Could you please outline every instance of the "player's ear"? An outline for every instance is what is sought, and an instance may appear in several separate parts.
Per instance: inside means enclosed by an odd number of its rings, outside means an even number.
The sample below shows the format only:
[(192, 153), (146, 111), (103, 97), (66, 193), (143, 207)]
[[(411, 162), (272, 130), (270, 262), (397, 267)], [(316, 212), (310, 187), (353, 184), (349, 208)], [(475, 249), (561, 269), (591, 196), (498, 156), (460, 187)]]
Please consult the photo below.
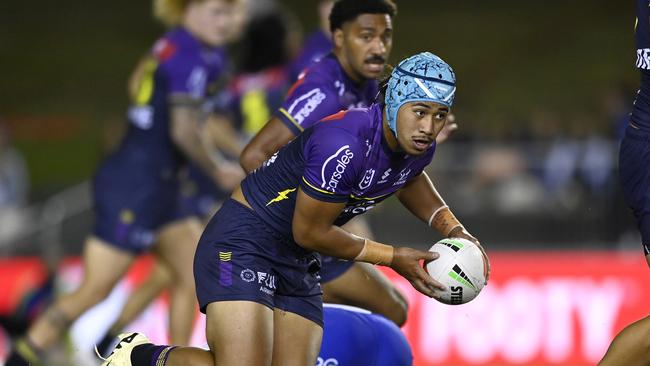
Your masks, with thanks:
[(338, 28), (333, 32), (332, 37), (334, 44), (335, 48), (339, 49), (343, 47), (344, 39), (344, 34), (342, 29)]

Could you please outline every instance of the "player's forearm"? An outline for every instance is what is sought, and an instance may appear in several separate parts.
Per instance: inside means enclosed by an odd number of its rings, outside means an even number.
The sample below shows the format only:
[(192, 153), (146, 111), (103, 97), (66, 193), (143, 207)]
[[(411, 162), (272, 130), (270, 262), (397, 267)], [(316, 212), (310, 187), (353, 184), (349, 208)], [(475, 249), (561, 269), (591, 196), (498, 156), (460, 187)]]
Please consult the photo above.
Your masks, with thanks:
[(364, 238), (359, 237), (348, 232), (336, 226), (331, 226), (327, 229), (319, 229), (304, 227), (305, 228), (294, 227), (293, 231), (296, 242), (307, 249), (313, 250), (321, 253), (327, 255), (343, 259), (353, 260), (359, 253), (362, 249), (364, 244)]
[(415, 216), (425, 222), (427, 222), (433, 212), (446, 204), (437, 191), (426, 173), (423, 172), (420, 176), (415, 177), (404, 186), (396, 195), (402, 204)]
[(215, 176), (218, 168), (216, 164), (212, 159), (206, 149), (198, 134), (198, 131), (186, 130), (172, 134), (173, 140), (175, 144), (186, 157), (204, 171), (208, 176), (213, 177)]
[(437, 191), (426, 173), (422, 173), (407, 184), (397, 195), (402, 204), (417, 217), (439, 232), (443, 236), (448, 237), (455, 228), (464, 227), (453, 214)]

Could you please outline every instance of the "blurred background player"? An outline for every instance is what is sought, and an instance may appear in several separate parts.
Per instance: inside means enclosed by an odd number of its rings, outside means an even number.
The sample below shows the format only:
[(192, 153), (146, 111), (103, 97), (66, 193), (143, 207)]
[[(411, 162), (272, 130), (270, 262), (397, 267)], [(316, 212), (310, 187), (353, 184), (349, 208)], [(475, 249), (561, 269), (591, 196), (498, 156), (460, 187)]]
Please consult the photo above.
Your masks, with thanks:
[[(368, 106), (374, 101), (378, 93), (377, 78), (383, 73), (392, 45), (393, 28), (392, 19), (396, 13), (396, 6), (389, 0), (342, 0), (334, 3), (329, 17), (329, 21), (334, 47), (329, 54), (307, 68), (300, 78), (290, 89), (282, 105), (245, 148), (240, 159), (243, 168), (249, 172), (258, 167), (280, 148), (307, 128), (323, 118), (349, 108)], [(400, 325), (406, 321), (407, 304), (403, 294), (378, 271), (368, 264), (341, 260), (324, 256), (320, 279), (324, 285), (325, 302), (342, 303), (362, 307), (383, 315)], [(347, 229), (365, 237), (371, 236), (366, 221), (355, 220)]]
[(316, 366), (354, 365), (359, 366), (412, 366), (413, 357), (410, 345), (401, 330), (392, 322), (382, 316), (363, 309), (342, 305), (324, 304), (323, 309), (324, 324), (323, 329), (323, 339)]
[[(625, 134), (620, 146), (619, 159), (619, 172), (622, 189), (627, 202), (634, 213), (641, 236), (641, 242), (648, 266), (650, 266), (650, 0), (636, 0), (636, 11), (635, 36), (637, 52), (636, 65), (641, 74), (641, 82)], [(599, 366), (628, 365), (650, 365), (650, 316), (628, 326), (615, 337)]]
[(304, 40), (300, 51), (297, 56), (292, 62), (290, 68), (290, 78), (292, 82), (298, 79), (299, 75), (312, 64), (328, 54), (332, 51), (333, 47), (329, 18), (335, 0), (319, 0), (317, 7), (319, 28), (308, 35)]
[(196, 219), (181, 217), (177, 212), (178, 170), (187, 159), (193, 161), (217, 182), (226, 178), (204, 150), (199, 138), (200, 105), (212, 83), (217, 79), (223, 68), (225, 55), (221, 46), (225, 43), (233, 0), (193, 0), (187, 1), (159, 0), (154, 3), (156, 16), (173, 29), (157, 42), (152, 51), (136, 68), (130, 81), (130, 90), (133, 104), (128, 113), (129, 129), (120, 146), (98, 169), (94, 183), (94, 195), (96, 219), (93, 235), (87, 239), (83, 256), (84, 276), (82, 283), (73, 293), (61, 297), (38, 318), (28, 331), (25, 337), (17, 342), (7, 362), (9, 366), (17, 365), (40, 364), (41, 353), (57, 341), (70, 324), (88, 309), (105, 298), (127, 270), (137, 255), (153, 246), (154, 253), (172, 269), (174, 283), (170, 300), (170, 324), (173, 338), (186, 342), (191, 331), (194, 315), (194, 280), (189, 270), (201, 227)]
[[(436, 253), (378, 243), (349, 233), (339, 227), (395, 193), (402, 204), (445, 237), (463, 237), (478, 243), (452, 214), (423, 170), (431, 161), (435, 148), (435, 137), (443, 128), (456, 90), (454, 73), (444, 61), (431, 53), (421, 53), (402, 61), (393, 72), (387, 84), (385, 103), (338, 113), (311, 127), (279, 151), (277, 155), (247, 177), (211, 221), (204, 232), (198, 246), (194, 268), (200, 307), (207, 315), (207, 335), (210, 352), (196, 348), (153, 345), (138, 333), (124, 335), (104, 365), (222, 365), (307, 365), (315, 363), (322, 338), (322, 300), (319, 282), (319, 252), (347, 259), (389, 266), (410, 281), (412, 287), (432, 298), (442, 286), (423, 270), (420, 260), (436, 260)], [(368, 171), (384, 171), (389, 169), (400, 172), (382, 180), (380, 176), (369, 175)]]

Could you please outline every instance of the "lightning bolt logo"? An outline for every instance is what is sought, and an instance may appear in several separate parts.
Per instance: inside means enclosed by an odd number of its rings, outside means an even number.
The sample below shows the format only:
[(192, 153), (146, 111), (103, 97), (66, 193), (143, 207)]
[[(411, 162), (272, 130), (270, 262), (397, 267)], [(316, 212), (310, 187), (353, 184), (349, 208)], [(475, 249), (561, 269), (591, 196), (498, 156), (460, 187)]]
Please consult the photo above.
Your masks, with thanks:
[(278, 191), (278, 196), (269, 201), (266, 205), (267, 206), (271, 205), (273, 203), (281, 201), (289, 198), (288, 195), (290, 193), (296, 190), (296, 188), (292, 188), (294, 189), (289, 189), (279, 192)]

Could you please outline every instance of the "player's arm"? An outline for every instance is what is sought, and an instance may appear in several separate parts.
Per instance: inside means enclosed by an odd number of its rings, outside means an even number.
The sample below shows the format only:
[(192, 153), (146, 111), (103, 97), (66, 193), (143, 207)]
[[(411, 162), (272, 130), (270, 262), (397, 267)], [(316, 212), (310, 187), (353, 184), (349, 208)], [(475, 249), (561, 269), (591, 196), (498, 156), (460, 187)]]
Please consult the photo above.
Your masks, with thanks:
[(240, 158), (240, 163), (247, 173), (257, 168), (288, 142), (307, 128), (328, 116), (337, 113), (340, 109), (337, 91), (330, 86), (331, 81), (323, 80), (317, 75), (308, 73), (296, 82), (291, 88), (281, 108), (276, 112), (274, 116), (257, 134), (245, 148)]
[(484, 249), (477, 239), (471, 235), (454, 215), (446, 204), (425, 172), (422, 173), (409, 180), (405, 186), (396, 193), (396, 195), (400, 201), (409, 211), (433, 228), (445, 237), (458, 237), (465, 238), (477, 244), (483, 252), (487, 265), (489, 275), (489, 263), (487, 255)]
[(318, 200), (305, 193), (301, 187), (298, 192), (292, 225), (294, 240), (303, 247), (328, 255), (344, 259), (362, 261), (391, 267), (410, 282), (418, 291), (430, 297), (435, 296), (434, 289), (444, 289), (443, 285), (431, 278), (420, 265), (420, 260), (431, 261), (438, 257), (437, 253), (427, 252), (405, 247), (396, 247), (371, 241), (349, 233), (333, 224), (345, 206), (345, 202), (327, 202)]
[(187, 98), (183, 98), (175, 97), (171, 104), (170, 111), (171, 119), (170, 134), (172, 140), (179, 150), (203, 170), (206, 174), (214, 179), (218, 182), (222, 179), (222, 173), (217, 163), (213, 160), (205, 147), (204, 142), (201, 137), (201, 132), (200, 117), (201, 113), (198, 101)]
[(295, 137), (295, 133), (290, 130), (279, 118), (273, 117), (255, 136), (244, 149), (240, 157), (240, 163), (243, 169), (248, 173), (257, 168), (283, 146)]
[(205, 133), (201, 136), (205, 136), (206, 144), (209, 150), (219, 150), (233, 157), (237, 157), (241, 155), (243, 148), (238, 133), (233, 125), (231, 119), (223, 115), (213, 113), (207, 118), (204, 129)]

